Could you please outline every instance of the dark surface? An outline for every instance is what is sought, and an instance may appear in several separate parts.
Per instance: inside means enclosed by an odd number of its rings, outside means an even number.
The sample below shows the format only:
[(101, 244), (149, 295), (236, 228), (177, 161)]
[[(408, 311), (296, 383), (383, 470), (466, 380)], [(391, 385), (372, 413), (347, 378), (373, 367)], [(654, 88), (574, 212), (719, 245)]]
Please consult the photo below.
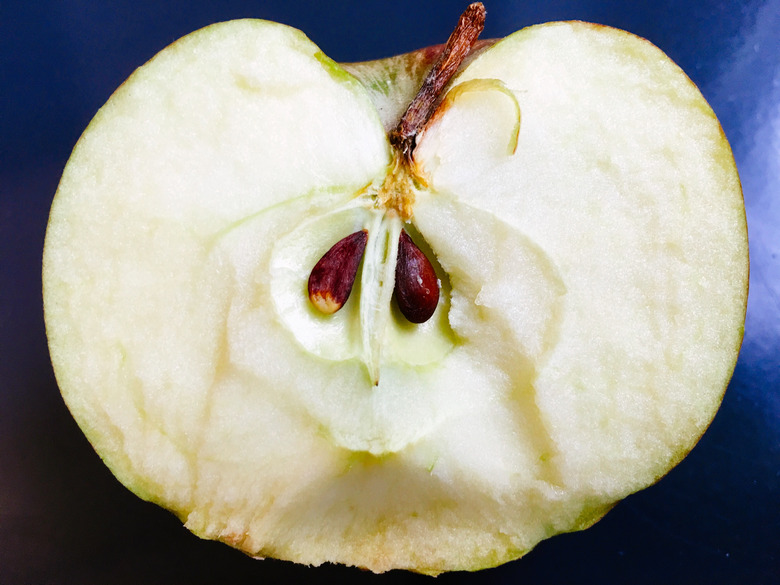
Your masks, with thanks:
[[(172, 515), (133, 496), (114, 479), (89, 446), (62, 403), (50, 366), (41, 310), (40, 259), (49, 205), (70, 150), (95, 112), (131, 71), (178, 37), (212, 22), (248, 16), (277, 20), (302, 29), (336, 61), (356, 61), (392, 55), (445, 40), (466, 2), (305, 2), (286, 0), (259, 2), (111, 2), (41, 1), (0, 3), (0, 403), (0, 584), (256, 583), (339, 580), (382, 582), (427, 582), (427, 578), (400, 572), (377, 576), (339, 567), (306, 568), (275, 561), (254, 561), (222, 544), (201, 541), (187, 532)], [(660, 483), (622, 502), (591, 530), (547, 540), (522, 560), (480, 573), (443, 575), (436, 583), (563, 583), (780, 584), (780, 251), (780, 1), (529, 2), (489, 0), (485, 38), (503, 36), (526, 25), (556, 19), (583, 19), (625, 28), (654, 42), (682, 66), (712, 104), (732, 145), (743, 182), (751, 245), (751, 289), (744, 344), (735, 375), (714, 423), (694, 451)]]

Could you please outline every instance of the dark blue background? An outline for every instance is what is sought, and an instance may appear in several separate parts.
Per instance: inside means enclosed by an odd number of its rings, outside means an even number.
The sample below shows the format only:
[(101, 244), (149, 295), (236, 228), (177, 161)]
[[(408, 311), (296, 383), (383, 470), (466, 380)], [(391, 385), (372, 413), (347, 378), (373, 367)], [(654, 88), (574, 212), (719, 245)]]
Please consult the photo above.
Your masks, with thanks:
[[(48, 583), (104, 584), (255, 583), (340, 580), (388, 583), (430, 581), (414, 574), (392, 573), (377, 577), (341, 566), (310, 569), (276, 561), (256, 562), (220, 544), (201, 541), (187, 532), (172, 515), (131, 495), (110, 475), (81, 434), (61, 401), (50, 367), (42, 318), (40, 283), (40, 259), (49, 205), (71, 149), (95, 112), (134, 69), (176, 38), (212, 22), (241, 17), (259, 17), (280, 21), (304, 30), (328, 55), (339, 61), (360, 61), (399, 53), (445, 41), (466, 1), (456, 1), (221, 2), (144, 0), (119, 2), (37, 0), (0, 3), (0, 443), (0, 583), (10, 585)], [(436, 583), (501, 583), (780, 584), (780, 229), (780, 0), (610, 2), (540, 2), (487, 0), (488, 20), (483, 38), (503, 36), (529, 24), (558, 19), (581, 19), (621, 27), (652, 40), (682, 66), (712, 104), (732, 145), (743, 182), (751, 245), (751, 286), (745, 341), (735, 375), (714, 423), (692, 454), (660, 483), (625, 500), (592, 529), (546, 541), (522, 560), (479, 573), (443, 575)]]

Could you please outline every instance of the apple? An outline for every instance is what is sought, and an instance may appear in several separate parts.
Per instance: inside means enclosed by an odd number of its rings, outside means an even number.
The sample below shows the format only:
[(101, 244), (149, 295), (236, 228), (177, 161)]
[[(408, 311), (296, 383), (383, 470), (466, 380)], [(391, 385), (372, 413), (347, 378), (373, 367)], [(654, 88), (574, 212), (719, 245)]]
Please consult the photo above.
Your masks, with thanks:
[(489, 567), (520, 557), (547, 536), (589, 527), (622, 498), (657, 481), (691, 450), (712, 419), (733, 371), (742, 337), (747, 292), (748, 256), (744, 207), (734, 159), (716, 117), (693, 83), (659, 48), (627, 32), (583, 22), (558, 22), (529, 27), (497, 42), (477, 42), (484, 9), (471, 6), (446, 45), (369, 63), (338, 65), (296, 29), (257, 19), (214, 24), (180, 39), (135, 72), (98, 113), (72, 151), (52, 206), (43, 256), (44, 308), (52, 362), (65, 402), (89, 440), (116, 477), (137, 495), (173, 511), (196, 535), (225, 542), (249, 554), (315, 565), (330, 561), (380, 571), (401, 568), (426, 573)]

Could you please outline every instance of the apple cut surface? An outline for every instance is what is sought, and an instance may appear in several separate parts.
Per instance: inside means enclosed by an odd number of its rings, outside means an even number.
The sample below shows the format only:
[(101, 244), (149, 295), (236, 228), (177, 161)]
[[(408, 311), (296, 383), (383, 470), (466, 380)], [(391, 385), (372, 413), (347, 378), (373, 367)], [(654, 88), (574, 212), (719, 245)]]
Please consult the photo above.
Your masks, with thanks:
[[(386, 136), (425, 73), (431, 51), (341, 68), (295, 29), (260, 20), (214, 24), (175, 43), (131, 76), (103, 107), (73, 150), (52, 208), (44, 252), (44, 304), (52, 360), (65, 401), (94, 447), (118, 478), (138, 495), (172, 510), (199, 536), (222, 540), (248, 553), (314, 564), (337, 562), (382, 571), (401, 567), (427, 573), (492, 566), (519, 557), (548, 535), (588, 527), (623, 497), (656, 481), (692, 448), (716, 412), (740, 349), (746, 299), (747, 246), (744, 210), (734, 160), (716, 118), (694, 85), (658, 48), (625, 32), (583, 23), (555, 23), (526, 29), (482, 50), (464, 66), (418, 141), (413, 156), (409, 218), (383, 203), (396, 158)], [(369, 236), (352, 295), (334, 315), (319, 314), (307, 299), (307, 280), (316, 261), (340, 239), (365, 228)], [(421, 325), (405, 321), (392, 297), (399, 236), (404, 228), (433, 262), (442, 294), (432, 318)]]
[[(710, 421), (730, 377), (741, 340), (746, 296), (747, 262), (746, 228), (741, 191), (731, 152), (714, 115), (692, 82), (653, 45), (628, 33), (584, 23), (564, 23), (530, 28), (501, 42), (477, 59), (454, 82), (455, 88), (476, 79), (497, 79), (514, 91), (523, 117), (514, 156), (496, 156), (502, 126), (485, 124), (484, 100), (452, 105), (428, 130), (415, 153), (431, 188), (415, 206), (415, 221), (453, 281), (462, 269), (464, 281), (481, 274), (465, 307), (486, 307), (519, 343), (529, 332), (524, 293), (512, 297), (519, 284), (506, 282), (494, 291), (484, 285), (500, 267), (485, 260), (513, 258), (475, 238), (454, 236), (514, 231), (535, 244), (556, 271), (543, 271), (565, 291), (557, 309), (541, 312), (555, 320), (554, 342), (520, 343), (534, 363), (533, 392), (556, 450), (554, 465), (565, 476), (605, 490), (636, 482), (637, 487), (667, 469), (669, 459), (682, 456)], [(527, 287), (540, 279), (518, 274)]]

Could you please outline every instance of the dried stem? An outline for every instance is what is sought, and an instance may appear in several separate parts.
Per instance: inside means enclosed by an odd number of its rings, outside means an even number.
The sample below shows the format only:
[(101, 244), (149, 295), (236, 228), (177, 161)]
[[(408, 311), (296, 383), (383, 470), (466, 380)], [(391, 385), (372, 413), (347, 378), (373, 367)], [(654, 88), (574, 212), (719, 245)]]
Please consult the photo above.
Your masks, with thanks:
[(422, 86), (395, 129), (389, 133), (390, 142), (402, 153), (407, 160), (411, 158), (416, 136), (430, 118), (443, 89), (449, 82), (473, 47), (484, 27), (486, 11), (481, 1), (468, 6), (461, 16), (455, 29), (449, 38), (442, 52), (423, 82)]

